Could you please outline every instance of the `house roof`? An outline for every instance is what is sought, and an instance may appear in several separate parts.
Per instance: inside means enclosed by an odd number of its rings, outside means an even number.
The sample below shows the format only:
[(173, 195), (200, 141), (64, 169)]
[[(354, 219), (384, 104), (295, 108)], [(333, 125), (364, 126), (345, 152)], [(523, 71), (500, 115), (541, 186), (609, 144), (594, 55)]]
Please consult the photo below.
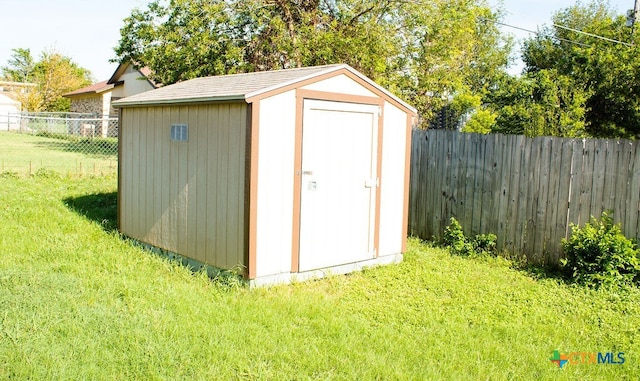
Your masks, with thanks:
[(116, 86), (113, 84), (108, 84), (107, 81), (101, 81), (103, 82), (96, 83), (92, 85), (79, 89), (69, 93), (63, 94), (63, 97), (70, 97), (84, 95), (98, 94), (114, 88)]
[(251, 98), (299, 84), (319, 76), (344, 73), (358, 78), (364, 81), (381, 93), (393, 99), (404, 107), (415, 113), (415, 109), (404, 102), (374, 82), (346, 64), (329, 65), (289, 69), (217, 76), (197, 78), (138, 94), (116, 101), (113, 105), (117, 107), (202, 102), (238, 100), (250, 102)]
[[(113, 74), (109, 80), (99, 82), (94, 84), (74, 91), (69, 93), (63, 94), (63, 97), (72, 97), (99, 94), (112, 89), (123, 84), (119, 79), (126, 71), (130, 64), (128, 63), (121, 63)], [(153, 87), (153, 88), (157, 88), (160, 86), (148, 78), (152, 71), (147, 67), (136, 69)]]

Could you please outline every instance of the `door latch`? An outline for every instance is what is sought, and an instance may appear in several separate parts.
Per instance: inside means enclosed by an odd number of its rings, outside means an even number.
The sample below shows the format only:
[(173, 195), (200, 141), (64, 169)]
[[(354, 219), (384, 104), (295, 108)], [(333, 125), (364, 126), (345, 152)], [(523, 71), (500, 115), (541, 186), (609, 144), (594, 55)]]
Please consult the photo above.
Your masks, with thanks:
[(377, 178), (375, 179), (371, 179), (365, 180), (365, 184), (364, 184), (366, 188), (377, 188), (378, 186), (378, 180)]

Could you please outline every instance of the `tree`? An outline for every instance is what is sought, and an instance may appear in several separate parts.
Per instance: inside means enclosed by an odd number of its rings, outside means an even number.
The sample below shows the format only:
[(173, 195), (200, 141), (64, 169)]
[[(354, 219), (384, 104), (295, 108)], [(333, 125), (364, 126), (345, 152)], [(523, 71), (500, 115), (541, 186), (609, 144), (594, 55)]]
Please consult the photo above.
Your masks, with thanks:
[[(407, 58), (404, 64), (410, 68), (406, 73), (403, 83), (403, 91), (410, 93), (409, 97), (421, 112), (422, 117), (427, 119), (442, 107), (459, 97), (477, 96), (484, 98), (497, 78), (503, 73), (508, 63), (508, 55), (511, 48), (512, 41), (503, 37), (494, 22), (499, 17), (481, 2), (442, 1), (408, 2), (402, 10), (401, 24), (404, 32), (403, 39), (410, 42), (403, 53)], [(460, 116), (471, 110), (459, 109)]]
[(173, 0), (168, 1), (155, 0), (144, 10), (134, 10), (121, 30), (121, 40), (115, 50), (117, 62), (128, 61), (140, 66), (149, 66), (154, 72), (154, 80), (166, 84), (201, 76), (337, 63), (347, 63), (379, 83), (397, 93), (416, 106), (425, 119), (460, 94), (484, 96), (498, 74), (505, 69), (511, 42), (504, 39), (494, 23), (499, 16), (490, 10), (485, 0), (458, 1), (454, 0), (413, 1), (395, 0)]
[(516, 134), (522, 134), (530, 137), (539, 136), (580, 137), (586, 135), (585, 128), (586, 102), (588, 98), (588, 93), (570, 77), (559, 74), (555, 69), (546, 69), (525, 74), (521, 77), (504, 77), (498, 87), (487, 97), (488, 107), (494, 111), (497, 116), (492, 127), (493, 132)]
[(131, 62), (140, 66), (147, 66), (153, 69), (152, 78), (159, 83), (169, 84), (188, 79), (203, 76), (233, 73), (242, 69), (242, 51), (238, 45), (237, 34), (231, 15), (233, 2), (198, 0), (172, 0), (166, 7), (161, 0), (151, 1), (146, 11), (135, 9), (130, 16), (125, 19), (125, 24), (121, 30), (121, 40), (115, 50), (119, 62)]
[(27, 87), (16, 95), (17, 100), (21, 102), (24, 110), (29, 111), (68, 111), (70, 107), (70, 100), (61, 96), (66, 93), (88, 85), (93, 82), (90, 71), (79, 66), (69, 58), (54, 51), (46, 51), (42, 53), (39, 61), (34, 62), (29, 49), (13, 49), (14, 53), (7, 66), (2, 68), (2, 75), (5, 80), (35, 84), (35, 87)]
[(5, 80), (14, 82), (27, 83), (31, 82), (35, 66), (33, 58), (29, 49), (24, 49), (19, 48), (15, 49), (11, 49), (13, 53), (8, 62), (8, 66), (2, 67), (2, 75)]
[(70, 107), (70, 100), (61, 96), (64, 94), (91, 84), (93, 82), (90, 71), (79, 66), (73, 62), (70, 58), (53, 51), (48, 52), (43, 52), (40, 61), (35, 65), (34, 74), (35, 81), (38, 85), (37, 90), (41, 95), (42, 99), (42, 103), (41, 107), (43, 111), (68, 111)]
[(332, 1), (306, 0), (254, 0), (242, 2), (238, 15), (242, 31), (248, 31), (244, 57), (247, 64), (246, 70), (265, 70), (339, 63), (346, 63), (375, 80), (381, 80), (395, 69), (390, 63), (400, 52), (401, 42), (398, 35), (388, 31), (396, 28), (388, 13), (394, 1), (357, 1), (352, 0)]
[[(523, 48), (523, 57), (525, 64), (525, 72), (531, 75), (547, 71), (552, 72), (564, 80), (566, 86), (583, 89), (586, 96), (584, 107), (584, 128), (587, 135), (595, 137), (620, 137), (635, 138), (640, 137), (640, 90), (640, 47), (632, 42), (637, 40), (638, 32), (631, 36), (631, 30), (625, 24), (625, 17), (617, 15), (612, 11), (606, 1), (597, 0), (585, 6), (579, 4), (565, 9), (555, 14), (553, 18), (553, 24), (537, 36), (527, 41)], [(594, 37), (594, 35), (605, 37), (607, 40)], [(568, 93), (573, 90), (568, 88), (563, 92)]]

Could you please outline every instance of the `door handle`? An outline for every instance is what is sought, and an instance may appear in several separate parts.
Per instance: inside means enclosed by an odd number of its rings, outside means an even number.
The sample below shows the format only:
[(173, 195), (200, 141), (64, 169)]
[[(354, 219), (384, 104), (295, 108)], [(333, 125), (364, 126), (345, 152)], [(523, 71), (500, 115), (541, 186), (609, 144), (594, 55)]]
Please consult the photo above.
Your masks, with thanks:
[(365, 182), (364, 186), (367, 188), (377, 188), (378, 186), (378, 180), (377, 178), (375, 179), (371, 179), (365, 180)]

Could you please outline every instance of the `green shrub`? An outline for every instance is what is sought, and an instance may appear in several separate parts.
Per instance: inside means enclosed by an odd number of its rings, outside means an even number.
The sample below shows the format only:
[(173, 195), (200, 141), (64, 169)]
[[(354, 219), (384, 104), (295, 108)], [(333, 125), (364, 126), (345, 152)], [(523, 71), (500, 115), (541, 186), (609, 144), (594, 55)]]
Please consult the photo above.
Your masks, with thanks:
[(448, 247), (451, 254), (463, 256), (484, 255), (494, 254), (496, 251), (497, 236), (493, 234), (479, 234), (472, 238), (466, 236), (459, 222), (452, 216), (450, 220), (450, 225), (445, 228), (443, 239), (444, 245)]
[(61, 178), (61, 174), (54, 170), (46, 168), (40, 168), (31, 176), (41, 178), (55, 179), (59, 179)]
[(17, 172), (13, 171), (5, 171), (1, 173), (0, 174), (0, 178), (5, 179), (15, 179), (19, 178), (19, 174)]
[(638, 258), (638, 247), (622, 233), (620, 225), (614, 224), (610, 214), (604, 211), (599, 222), (593, 215), (592, 221), (581, 228), (573, 224), (571, 238), (562, 240), (562, 247), (566, 258), (561, 260), (561, 267), (566, 276), (573, 282), (598, 287), (605, 285), (629, 285), (636, 284), (640, 278), (640, 266)]

